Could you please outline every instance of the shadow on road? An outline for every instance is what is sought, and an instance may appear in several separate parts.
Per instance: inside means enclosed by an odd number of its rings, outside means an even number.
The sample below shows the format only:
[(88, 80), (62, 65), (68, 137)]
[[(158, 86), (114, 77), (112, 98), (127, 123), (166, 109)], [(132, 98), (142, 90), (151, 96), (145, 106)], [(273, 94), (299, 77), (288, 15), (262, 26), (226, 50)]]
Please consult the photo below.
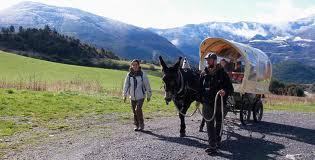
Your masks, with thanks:
[(313, 145), (315, 145), (315, 129), (310, 129), (293, 126), (283, 124), (268, 122), (261, 121), (263, 122), (258, 123), (247, 129), (253, 132), (256, 132), (264, 134), (269, 135), (280, 137), (284, 137), (289, 139)]
[[(284, 148), (283, 145), (261, 139), (257, 139), (244, 136), (233, 132), (228, 132), (229, 136), (234, 138), (230, 138), (222, 142), (222, 146), (220, 150), (222, 151), (226, 151), (229, 153), (220, 152), (217, 156), (226, 158), (231, 159), (273, 159), (273, 157), (277, 156), (279, 150)], [(170, 137), (154, 133), (150, 131), (144, 131), (142, 132), (156, 137), (160, 140), (178, 144), (190, 146), (199, 148), (204, 149), (207, 147), (207, 140), (192, 136), (188, 136), (183, 138), (179, 137)], [(206, 142), (201, 144), (200, 140)]]
[(221, 152), (217, 156), (224, 157), (230, 159), (276, 159), (274, 158), (280, 155), (282, 156), (279, 152), (280, 150), (285, 148), (286, 147), (282, 144), (266, 140), (262, 138), (253, 138), (248, 136), (244, 136), (234, 132), (227, 132), (227, 134), (231, 137), (221, 142), (223, 143), (222, 144), (220, 150), (228, 152), (229, 153)]
[[(160, 140), (169, 142), (173, 143), (177, 143), (183, 145), (191, 146), (199, 148), (203, 148), (203, 149), (207, 147), (208, 146), (204, 143), (201, 143), (198, 140), (199, 140), (206, 141), (206, 140), (196, 137), (192, 136), (182, 137), (170, 137), (154, 133), (150, 131), (142, 131), (142, 132), (158, 138)], [(197, 140), (194, 139), (199, 139)]]
[[(216, 156), (231, 159), (276, 159), (276, 157), (283, 156), (280, 152), (280, 150), (284, 149), (285, 145), (276, 142), (265, 138), (267, 136), (276, 136), (273, 138), (282, 137), (308, 144), (315, 145), (315, 130), (282, 124), (275, 123), (269, 122), (262, 122), (247, 126), (240, 126), (235, 124), (231, 124), (233, 125), (239, 126), (235, 129), (231, 129), (231, 127), (226, 127), (227, 131), (225, 132), (227, 139), (223, 140), (220, 151)], [(204, 149), (207, 147), (207, 141), (208, 140), (192, 136), (188, 136), (183, 138), (177, 137), (170, 137), (154, 133), (150, 131), (144, 131), (142, 132), (156, 137), (160, 140), (183, 145), (191, 146)], [(252, 134), (258, 134), (262, 135), (258, 138), (249, 136)], [(242, 136), (242, 132), (246, 131), (250, 134), (243, 135)]]

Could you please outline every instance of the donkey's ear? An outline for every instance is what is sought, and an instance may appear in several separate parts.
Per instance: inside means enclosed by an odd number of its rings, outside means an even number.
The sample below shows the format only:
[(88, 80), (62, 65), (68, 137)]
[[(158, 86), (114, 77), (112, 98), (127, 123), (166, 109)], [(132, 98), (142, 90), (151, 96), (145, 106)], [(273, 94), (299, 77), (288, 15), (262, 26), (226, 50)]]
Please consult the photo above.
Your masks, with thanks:
[(175, 68), (179, 69), (180, 67), (181, 62), (182, 58), (183, 57), (179, 57), (178, 61), (175, 63), (174, 68)]
[(161, 56), (159, 56), (159, 60), (162, 67), (162, 69), (164, 69), (168, 68), (166, 64)]

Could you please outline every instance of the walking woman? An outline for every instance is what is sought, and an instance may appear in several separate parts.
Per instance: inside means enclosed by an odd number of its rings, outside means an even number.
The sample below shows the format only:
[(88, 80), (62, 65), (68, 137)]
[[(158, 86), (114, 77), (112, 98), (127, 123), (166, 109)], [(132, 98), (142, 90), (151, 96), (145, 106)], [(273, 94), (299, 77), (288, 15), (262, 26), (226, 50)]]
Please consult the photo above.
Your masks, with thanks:
[(131, 105), (134, 116), (134, 122), (135, 126), (134, 131), (142, 131), (144, 128), (144, 123), (142, 107), (145, 98), (147, 98), (148, 103), (149, 102), (152, 95), (151, 88), (147, 76), (141, 69), (140, 65), (140, 61), (135, 59), (131, 62), (129, 72), (126, 76), (124, 83), (123, 92), (123, 98), (125, 103), (127, 96), (131, 97), (130, 98)]

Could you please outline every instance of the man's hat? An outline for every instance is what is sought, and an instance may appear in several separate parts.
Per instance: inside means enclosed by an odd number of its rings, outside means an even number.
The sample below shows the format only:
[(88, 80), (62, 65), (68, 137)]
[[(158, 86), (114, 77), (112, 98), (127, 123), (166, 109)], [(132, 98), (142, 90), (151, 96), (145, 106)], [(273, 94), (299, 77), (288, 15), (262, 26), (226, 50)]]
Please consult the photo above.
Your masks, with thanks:
[(210, 53), (206, 55), (205, 58), (206, 59), (212, 59), (217, 60), (217, 55), (214, 53)]

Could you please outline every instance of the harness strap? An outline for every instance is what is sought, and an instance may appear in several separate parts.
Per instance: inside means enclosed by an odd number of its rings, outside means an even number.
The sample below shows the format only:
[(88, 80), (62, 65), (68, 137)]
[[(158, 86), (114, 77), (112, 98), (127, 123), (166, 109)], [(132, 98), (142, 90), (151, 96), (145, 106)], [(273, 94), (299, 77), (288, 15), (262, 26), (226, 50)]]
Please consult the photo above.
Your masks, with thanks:
[(181, 73), (179, 69), (178, 73), (179, 77), (178, 76), (178, 80), (180, 83), (180, 88), (178, 92), (176, 93), (179, 94), (184, 90), (184, 81), (182, 73)]

